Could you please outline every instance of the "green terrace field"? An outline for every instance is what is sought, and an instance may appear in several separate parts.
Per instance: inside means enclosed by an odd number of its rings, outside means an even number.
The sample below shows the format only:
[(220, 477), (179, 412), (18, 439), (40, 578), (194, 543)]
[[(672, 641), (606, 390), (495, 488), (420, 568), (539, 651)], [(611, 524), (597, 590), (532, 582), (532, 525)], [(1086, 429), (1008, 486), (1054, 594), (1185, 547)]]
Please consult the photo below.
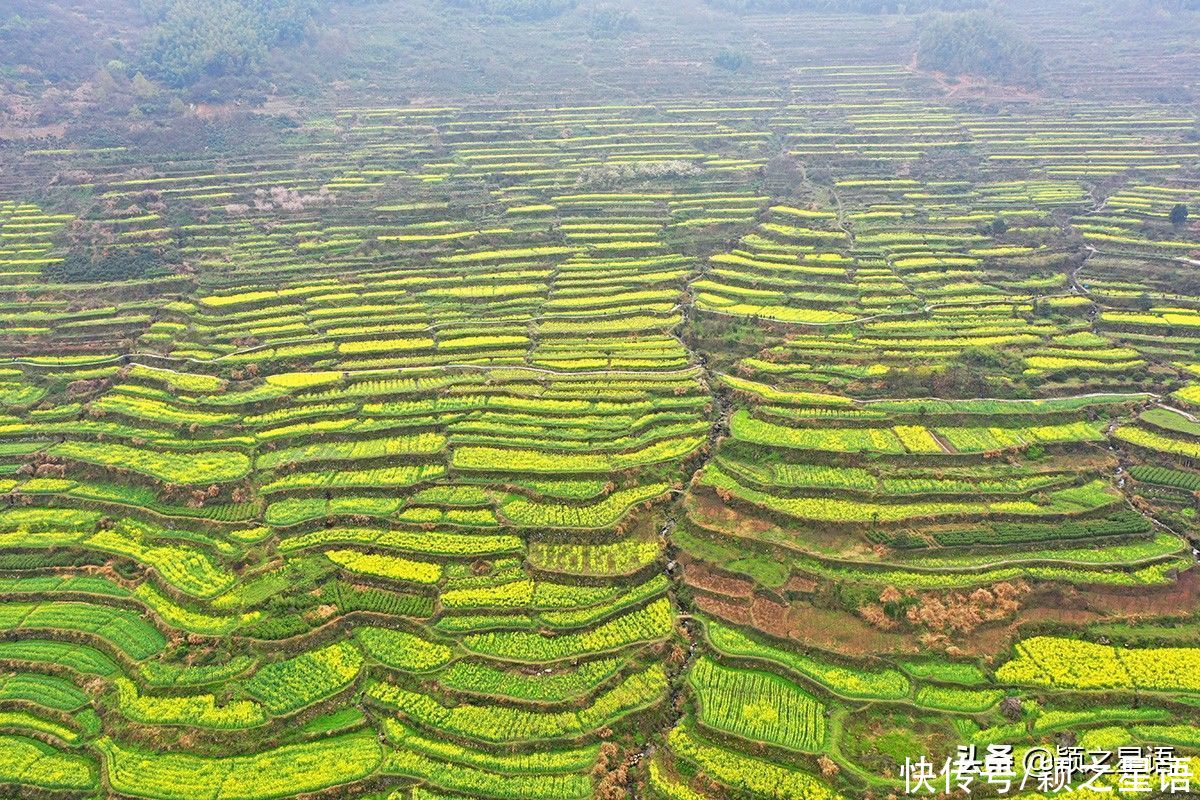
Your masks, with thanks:
[[(5, 144), (0, 221), (0, 795), (39, 797), (253, 800), (288, 797), (537, 800), (598, 798), (835, 800), (900, 794), (905, 757), (948, 758), (959, 744), (1169, 745), (1200, 754), (1200, 583), (1193, 546), (1200, 537), (1200, 240), (1195, 107), (1128, 99), (1067, 101), (1045, 93), (987, 105), (942, 94), (934, 81), (889, 62), (795, 69), (785, 88), (622, 102), (427, 101), (307, 106), (291, 126), (243, 152)], [(103, 239), (103, 263), (154, 248), (156, 268), (130, 281), (73, 272), (82, 229)], [(1192, 221), (1168, 221), (1177, 203), (1192, 208)]]

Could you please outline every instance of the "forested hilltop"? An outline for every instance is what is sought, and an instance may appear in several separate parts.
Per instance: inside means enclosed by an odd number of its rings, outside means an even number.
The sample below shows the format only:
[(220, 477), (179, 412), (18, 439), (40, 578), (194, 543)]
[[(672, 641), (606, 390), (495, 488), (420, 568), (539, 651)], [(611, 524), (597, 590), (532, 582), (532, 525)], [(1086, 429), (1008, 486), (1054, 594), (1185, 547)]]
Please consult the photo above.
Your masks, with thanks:
[[(1188, 2), (761, 0), (194, 0), (7, 1), (0, 24), (0, 797), (84, 800), (896, 800), (915, 761), (981, 798), (1196, 796), (1200, 768), (1200, 16)], [(1086, 774), (1076, 754), (1115, 753), (1110, 774)], [(1040, 777), (1026, 752), (1063, 756)]]
[[(784, 86), (802, 64), (825, 58), (846, 64), (879, 59), (958, 77), (1079, 94), (1092, 90), (1093, 64), (1109, 64), (1108, 91), (1120, 88), (1145, 99), (1192, 98), (1196, 79), (1188, 53), (1200, 28), (1189, 0), (1060, 0), (1049, 5), (1022, 0), (992, 7), (980, 0), (685, 0), (669, 7), (626, 0), (283, 0), (100, 0), (73, 4), (36, 0), (11, 0), (0, 12), (0, 128), (7, 136), (58, 133), (63, 124), (116, 131), (162, 126), (197, 109), (284, 109), (320, 101), (348, 89), (363, 97), (495, 95), (561, 96), (689, 92), (719, 85), (736, 92), (750, 85)], [(802, 18), (817, 37), (789, 35)], [(1047, 35), (1028, 36), (1031, 24)]]

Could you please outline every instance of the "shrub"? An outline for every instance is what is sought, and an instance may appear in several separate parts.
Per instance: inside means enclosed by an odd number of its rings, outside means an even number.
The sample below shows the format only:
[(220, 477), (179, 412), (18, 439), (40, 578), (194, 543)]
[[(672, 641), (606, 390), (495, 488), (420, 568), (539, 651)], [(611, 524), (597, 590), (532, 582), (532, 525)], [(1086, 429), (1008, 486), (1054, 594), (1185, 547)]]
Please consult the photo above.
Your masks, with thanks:
[(65, 283), (86, 283), (134, 281), (171, 273), (179, 266), (179, 255), (172, 248), (140, 247), (122, 248), (74, 248), (62, 261), (45, 266), (44, 274), (49, 280)]
[(727, 48), (721, 51), (715, 56), (713, 61), (714, 65), (721, 69), (731, 72), (737, 72), (748, 66), (750, 62), (750, 58), (743, 53)]

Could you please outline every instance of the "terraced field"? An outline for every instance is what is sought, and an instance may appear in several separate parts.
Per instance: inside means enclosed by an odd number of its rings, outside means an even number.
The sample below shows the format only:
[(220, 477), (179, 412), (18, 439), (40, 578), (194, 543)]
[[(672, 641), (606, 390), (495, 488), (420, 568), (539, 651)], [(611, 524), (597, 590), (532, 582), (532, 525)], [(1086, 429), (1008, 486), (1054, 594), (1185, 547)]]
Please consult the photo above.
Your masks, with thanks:
[[(0, 203), (0, 779), (15, 795), (250, 800), (303, 795), (364, 798), (777, 798), (819, 800), (898, 794), (905, 758), (946, 759), (958, 744), (1170, 745), (1200, 751), (1200, 639), (1195, 551), (1200, 468), (1200, 227), (1166, 221), (1177, 203), (1200, 210), (1195, 110), (1147, 103), (1032, 100), (997, 109), (953, 102), (901, 65), (807, 68), (788, 93), (561, 106), (460, 103), (324, 108), (275, 141), (233, 155), (9, 147)], [(102, 236), (108, 256), (156, 246), (178, 256), (138, 281), (64, 280), (69, 230)]]

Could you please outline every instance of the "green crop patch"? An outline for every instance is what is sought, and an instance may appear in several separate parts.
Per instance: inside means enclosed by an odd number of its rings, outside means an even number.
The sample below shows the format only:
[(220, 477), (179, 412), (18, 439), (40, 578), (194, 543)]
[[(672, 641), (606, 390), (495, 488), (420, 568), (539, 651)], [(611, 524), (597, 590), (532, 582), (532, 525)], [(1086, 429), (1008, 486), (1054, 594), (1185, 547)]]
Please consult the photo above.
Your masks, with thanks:
[(699, 707), (698, 718), (704, 725), (748, 739), (810, 752), (820, 749), (825, 739), (826, 731), (823, 706), (804, 691), (782, 679), (766, 673), (725, 668), (708, 659), (701, 659), (693, 666), (688, 679), (696, 694)]

